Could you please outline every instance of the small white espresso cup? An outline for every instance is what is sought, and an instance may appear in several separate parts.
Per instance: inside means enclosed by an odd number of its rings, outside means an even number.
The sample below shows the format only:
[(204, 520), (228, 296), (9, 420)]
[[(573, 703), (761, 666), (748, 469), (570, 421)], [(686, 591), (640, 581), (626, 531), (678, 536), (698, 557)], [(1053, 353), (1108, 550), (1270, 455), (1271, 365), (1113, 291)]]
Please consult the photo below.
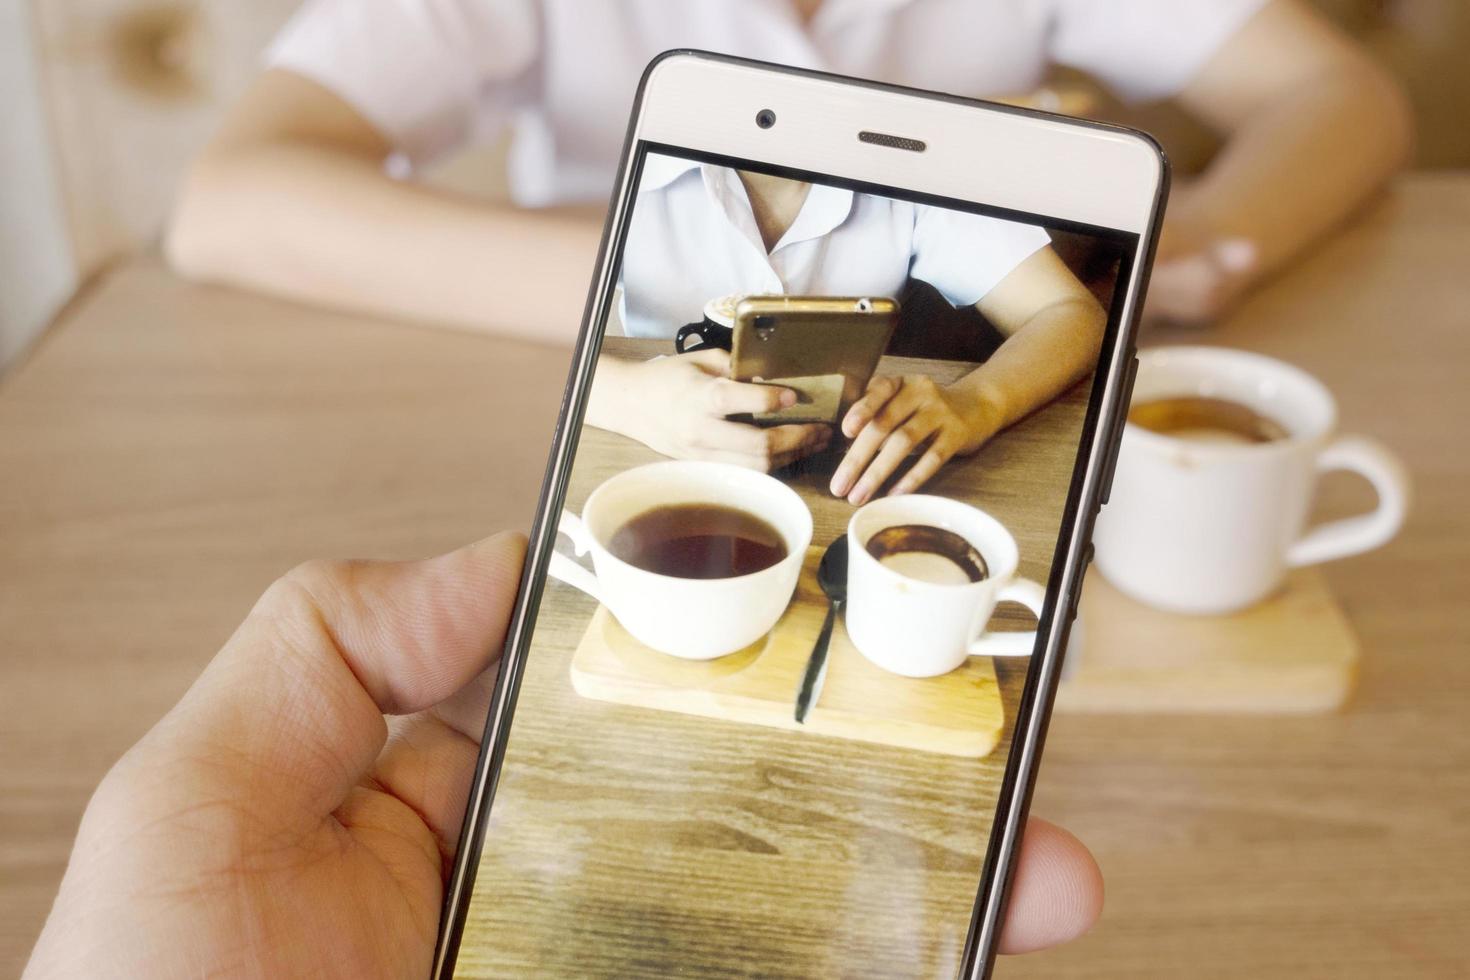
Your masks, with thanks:
[[(1098, 568), (1121, 591), (1141, 601), (1173, 612), (1211, 614), (1234, 611), (1265, 598), (1282, 583), (1287, 570), (1366, 551), (1384, 544), (1398, 532), (1405, 518), (1410, 492), (1409, 478), (1393, 454), (1363, 436), (1334, 436), (1336, 405), (1328, 390), (1313, 377), (1286, 363), (1245, 351), (1205, 347), (1159, 347), (1140, 353), (1133, 404), (1170, 397), (1201, 396), (1239, 403), (1285, 427), (1288, 438), (1264, 443), (1202, 442), (1155, 432), (1130, 423), (1125, 427), (1110, 498), (1097, 519), (1094, 538)], [(1315, 527), (1303, 533), (1318, 474), (1334, 470), (1356, 471), (1374, 484), (1380, 503), (1374, 512)]]
[[(772, 628), (790, 603), (812, 535), (812, 515), (795, 491), (770, 476), (728, 464), (691, 461), (666, 461), (639, 466), (608, 479), (589, 495), (580, 518), (564, 511), (558, 529), (569, 536), (578, 555), (590, 553), (595, 574), (563, 554), (553, 553), (548, 570), (552, 576), (591, 595), (604, 604), (631, 635), (653, 649), (685, 659), (708, 660), (734, 652), (755, 642)], [(723, 579), (689, 579), (657, 574), (626, 563), (607, 550), (613, 535), (631, 519), (657, 507), (683, 504), (708, 504), (741, 509), (765, 520), (781, 534), (788, 554), (780, 562), (755, 573)]]
[[(1036, 631), (990, 633), (986, 629), (996, 605), (1004, 600), (1020, 602), (1040, 618), (1046, 592), (1037, 582), (1015, 577), (1019, 556), (1015, 539), (997, 520), (980, 510), (952, 499), (923, 495), (904, 495), (876, 499), (854, 513), (847, 531), (849, 551), (845, 624), (854, 646), (873, 663), (892, 672), (911, 677), (937, 676), (958, 668), (970, 655), (1015, 656), (1032, 654)], [(985, 559), (990, 575), (977, 583), (943, 584), (913, 579), (884, 565), (866, 551), (867, 543), (876, 533), (890, 527), (912, 524), (928, 525), (954, 532), (967, 540)]]

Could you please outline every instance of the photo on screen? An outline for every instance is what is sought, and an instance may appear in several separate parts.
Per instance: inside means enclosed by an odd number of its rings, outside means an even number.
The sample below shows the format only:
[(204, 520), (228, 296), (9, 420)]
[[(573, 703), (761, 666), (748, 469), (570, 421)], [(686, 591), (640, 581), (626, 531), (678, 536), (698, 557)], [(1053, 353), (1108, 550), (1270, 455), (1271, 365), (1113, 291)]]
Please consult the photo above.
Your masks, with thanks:
[(558, 541), (539, 606), (459, 945), (457, 976), (937, 976), (954, 975), (969, 931), (1038, 633), (1055, 613), (1058, 546), (1092, 427), (1088, 399), (1115, 332), (1136, 238), (1120, 232), (643, 143), (635, 154), (636, 193), (622, 239), (612, 246), (616, 276), (562, 502)]

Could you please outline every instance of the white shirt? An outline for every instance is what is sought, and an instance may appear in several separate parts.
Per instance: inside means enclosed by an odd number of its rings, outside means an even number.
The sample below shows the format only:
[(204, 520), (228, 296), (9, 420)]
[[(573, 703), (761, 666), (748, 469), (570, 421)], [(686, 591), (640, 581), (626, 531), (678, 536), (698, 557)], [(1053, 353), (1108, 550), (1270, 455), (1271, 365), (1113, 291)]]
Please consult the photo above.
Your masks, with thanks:
[(621, 269), (623, 330), (628, 336), (672, 338), (679, 326), (700, 319), (707, 300), (735, 293), (895, 297), (910, 275), (930, 283), (954, 306), (973, 305), (1027, 257), (1051, 241), (1040, 227), (814, 184), (792, 223), (768, 254), (743, 184), (734, 170), (652, 153), (646, 159), (624, 249)]
[(1130, 101), (1165, 98), (1183, 89), (1215, 51), (1267, 0), (826, 0), (809, 26), (800, 23), (789, 0), (307, 0), (267, 54), (269, 63), (307, 76), (343, 97), (403, 152), (397, 163), (424, 164), (469, 141), (493, 141), (509, 129), (514, 133), (509, 164), (512, 196), (527, 207), (607, 199), (638, 79), (653, 55), (670, 48), (693, 47), (965, 95), (1002, 95), (1033, 90), (1053, 61), (1089, 71)]

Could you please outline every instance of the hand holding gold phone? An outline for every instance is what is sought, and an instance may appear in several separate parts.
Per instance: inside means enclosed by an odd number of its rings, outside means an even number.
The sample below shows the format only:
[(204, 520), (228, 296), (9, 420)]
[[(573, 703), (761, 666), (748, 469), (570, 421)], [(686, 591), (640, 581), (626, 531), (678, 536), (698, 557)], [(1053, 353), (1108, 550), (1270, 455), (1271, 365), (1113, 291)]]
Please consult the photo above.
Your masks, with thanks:
[(821, 422), (835, 424), (850, 405), (862, 395), (895, 329), (900, 305), (889, 297), (744, 296), (734, 303), (731, 375), (735, 380), (779, 385), (797, 392), (797, 402), (790, 407), (750, 417), (757, 424)]

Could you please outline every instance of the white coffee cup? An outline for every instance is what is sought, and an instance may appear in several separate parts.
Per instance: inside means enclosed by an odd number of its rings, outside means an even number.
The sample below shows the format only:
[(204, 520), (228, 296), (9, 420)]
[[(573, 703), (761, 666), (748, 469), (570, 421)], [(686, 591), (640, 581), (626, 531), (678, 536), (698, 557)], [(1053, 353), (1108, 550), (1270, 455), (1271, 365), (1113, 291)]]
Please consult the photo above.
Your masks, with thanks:
[[(569, 536), (578, 555), (591, 553), (593, 572), (560, 553), (552, 553), (548, 573), (600, 600), (632, 636), (653, 649), (685, 659), (708, 660), (734, 652), (754, 643), (772, 628), (790, 603), (812, 535), (812, 515), (799, 495), (778, 480), (755, 471), (721, 463), (670, 460), (637, 467), (606, 480), (588, 496), (580, 518), (564, 510), (558, 529)], [(629, 564), (607, 551), (611, 538), (630, 519), (658, 507), (684, 504), (708, 504), (740, 509), (764, 519), (782, 535), (788, 555), (774, 565), (754, 573), (723, 579), (681, 578), (654, 573)]]
[[(1284, 426), (1289, 438), (1263, 443), (1204, 442), (1158, 433), (1131, 423), (1125, 427), (1110, 498), (1097, 519), (1094, 537), (1098, 567), (1115, 586), (1136, 599), (1169, 611), (1205, 614), (1229, 612), (1262, 600), (1281, 585), (1289, 568), (1314, 564), (1366, 551), (1386, 543), (1399, 531), (1406, 514), (1411, 488), (1404, 468), (1388, 450), (1362, 436), (1334, 436), (1337, 406), (1322, 383), (1291, 365), (1255, 353), (1211, 347), (1160, 347), (1140, 353), (1133, 404), (1170, 397), (1201, 396), (1237, 402)], [(1372, 513), (1320, 525), (1302, 533), (1319, 473), (1334, 470), (1358, 472), (1375, 486), (1380, 504)]]
[[(845, 625), (854, 646), (873, 663), (891, 672), (912, 677), (936, 676), (956, 669), (970, 656), (1019, 656), (1032, 654), (1036, 632), (986, 632), (997, 603), (1016, 600), (1040, 618), (1046, 595), (1042, 585), (1016, 576), (1019, 557), (1016, 541), (1002, 524), (986, 513), (956, 500), (926, 495), (903, 495), (876, 499), (854, 513), (847, 532), (849, 550)], [(990, 574), (982, 581), (954, 584), (929, 582), (906, 576), (881, 563), (865, 549), (871, 537), (886, 528), (914, 524), (939, 527), (964, 537), (984, 558)]]

